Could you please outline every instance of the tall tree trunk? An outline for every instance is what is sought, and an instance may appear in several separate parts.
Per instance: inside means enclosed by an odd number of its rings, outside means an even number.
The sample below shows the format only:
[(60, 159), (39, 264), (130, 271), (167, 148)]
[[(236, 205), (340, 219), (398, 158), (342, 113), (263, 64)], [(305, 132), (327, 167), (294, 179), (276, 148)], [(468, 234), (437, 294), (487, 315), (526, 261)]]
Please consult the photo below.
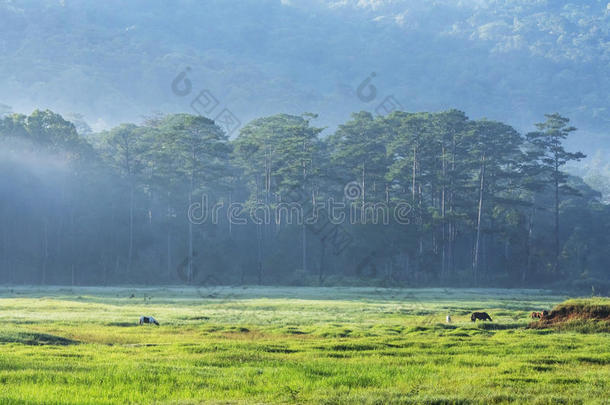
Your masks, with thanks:
[(554, 249), (555, 256), (554, 259), (554, 272), (557, 272), (559, 268), (560, 242), (559, 235), (559, 165), (557, 156), (555, 156), (555, 174), (554, 178), (555, 196), (554, 219), (555, 234)]
[(168, 277), (168, 279), (171, 283), (173, 273), (171, 267), (171, 236), (169, 224), (168, 225), (167, 234), (166, 247), (167, 251), (166, 252), (166, 258), (167, 260), (166, 265), (166, 269)]
[(423, 218), (422, 201), (423, 197), (422, 186), (420, 182), (418, 185), (418, 215), (420, 216), (419, 221), (420, 219), (419, 230), (419, 248), (420, 260), (423, 253)]
[[(263, 231), (260, 223), (256, 225), (257, 252), (257, 276), (258, 284), (262, 286), (263, 274), (263, 266), (262, 262), (263, 258)], [(257, 184), (256, 197), (257, 202), (261, 201), (259, 198), (260, 188), (259, 179), (257, 175), (256, 184)]]
[[(305, 275), (307, 272), (307, 240), (306, 225), (304, 215), (305, 215), (303, 212), (302, 225), (302, 268)], [(306, 170), (306, 166), (305, 162), (302, 162), (303, 176), (303, 181), (302, 188), (303, 196), (305, 196), (305, 184), (307, 176)], [(313, 205), (312, 209), (315, 210), (315, 197), (313, 193), (313, 188), (312, 190), (312, 199)]]
[(416, 193), (416, 176), (417, 158), (417, 154), (416, 147), (413, 147), (413, 154), (412, 175), (412, 199), (413, 205), (415, 205), (416, 197), (415, 199)]
[(306, 225), (304, 220), (301, 229), (302, 227), (302, 263), (303, 271), (307, 273), (307, 240)]
[(445, 203), (446, 205), (445, 196), (445, 179), (446, 173), (445, 152), (445, 148), (443, 144), (441, 150), (442, 174), (441, 197), (441, 205), (440, 209), (441, 213), (442, 235), (441, 244), (441, 279), (444, 279), (446, 275), (446, 235), (445, 212)]
[(319, 268), (318, 281), (320, 286), (322, 286), (324, 280), (325, 268), (324, 269), (325, 263), (326, 243), (322, 240), (321, 246), (320, 259), (319, 264)]
[[(61, 258), (62, 258), (62, 247), (64, 242), (63, 239), (63, 232), (64, 220), (65, 216), (61, 208), (57, 210), (58, 224), (56, 230), (55, 252), (56, 262), (59, 262), (60, 265), (63, 265)], [(60, 207), (65, 206), (66, 200), (65, 194), (66, 194), (65, 188), (65, 184), (62, 182), (61, 191), (61, 200)]]
[(361, 183), (362, 189), (361, 191), (362, 195), (361, 216), (361, 223), (365, 225), (366, 217), (366, 213), (364, 208), (365, 206), (365, 185), (366, 187), (365, 180), (365, 173), (366, 175), (365, 168), (365, 164), (363, 161), (362, 166)]
[(133, 252), (133, 222), (134, 200), (134, 190), (133, 179), (130, 179), (130, 188), (129, 195), (130, 200), (129, 207), (129, 234), (128, 249), (128, 253), (127, 274), (128, 278), (131, 278), (131, 272)]
[[(193, 226), (192, 222), (189, 217), (188, 224), (188, 249), (187, 272), (187, 283), (192, 285), (193, 277)], [(193, 175), (191, 175), (191, 179), (190, 186), (188, 202), (190, 207), (192, 203), (193, 181)]]
[(74, 220), (74, 208), (70, 206), (70, 230), (69, 234), (71, 242), (72, 249), (70, 250), (71, 262), (71, 285), (74, 286), (76, 282), (75, 270), (74, 259), (76, 253), (74, 247), (76, 243), (76, 239), (74, 229), (75, 229)]
[(257, 274), (258, 284), (262, 286), (263, 274), (263, 270), (262, 259), (263, 255), (262, 248), (262, 237), (263, 239), (262, 230), (262, 224), (257, 224), (257, 265), (258, 263), (257, 270)]
[(171, 205), (170, 200), (171, 194), (168, 190), (167, 195), (167, 208), (166, 219), (167, 223), (166, 232), (166, 269), (168, 277), (168, 280), (170, 283), (173, 277), (171, 265), (171, 209)]
[[(420, 217), (421, 215), (421, 184), (419, 187), (417, 184), (417, 174), (418, 170), (417, 157), (417, 149), (414, 145), (413, 150), (412, 180), (412, 195), (413, 207), (417, 206), (418, 238), (418, 253), (419, 251), (418, 261), (420, 260), (423, 253), (423, 244), (422, 229), (421, 222), (424, 220)], [(418, 195), (417, 204), (416, 201), (416, 193)]]
[(479, 197), (477, 219), (476, 233), (474, 254), (473, 263), (473, 271), (474, 281), (476, 285), (478, 281), (479, 259), (479, 255), (481, 240), (481, 225), (483, 202), (484, 189), (485, 167), (485, 156), (484, 153), (481, 159), (480, 176)]
[[(110, 248), (110, 259), (112, 262), (112, 255), (116, 255), (114, 272), (115, 278), (119, 273), (119, 249), (117, 248), (118, 238), (114, 237), (111, 237)], [(115, 223), (116, 213), (115, 198), (111, 198), (111, 209), (110, 228), (112, 233), (112, 229), (118, 229)], [(68, 228), (68, 235), (70, 232), (70, 228)]]
[(449, 226), (448, 263), (450, 273), (453, 274), (455, 270), (455, 245), (456, 227), (455, 220), (453, 216), (454, 195), (455, 179), (455, 165), (456, 147), (455, 134), (452, 138), (452, 146), (451, 169), (450, 183), (449, 198), (449, 211), (450, 215)]
[(504, 251), (505, 271), (508, 277), (509, 274), (510, 276), (510, 267), (509, 263), (510, 249), (510, 238), (506, 238), (504, 242)]
[(385, 198), (386, 206), (389, 207), (390, 203), (390, 193), (389, 184), (387, 183), (385, 183)]
[[(229, 235), (232, 236), (232, 221), (230, 218), (228, 221)], [(229, 190), (229, 202), (228, 206), (231, 207), (232, 203), (232, 190)]]
[(45, 217), (43, 221), (43, 255), (42, 266), (41, 285), (45, 285), (47, 281), (47, 275), (48, 253), (48, 219)]
[(447, 246), (447, 253), (448, 257), (447, 260), (449, 268), (449, 273), (451, 274), (455, 273), (455, 241), (457, 233), (457, 228), (452, 218), (449, 224), (449, 242)]
[(2, 256), (3, 260), (2, 265), (3, 263), (3, 272), (6, 272), (7, 276), (7, 280), (10, 285), (13, 281), (11, 266), (9, 260), (9, 225), (8, 208), (3, 214), (5, 215), (4, 222), (4, 226), (2, 227), (3, 241)]
[(536, 209), (533, 203), (532, 208), (529, 216), (528, 227), (528, 231), (526, 245), (526, 264), (523, 268), (521, 276), (521, 280), (523, 284), (526, 282), (529, 273), (531, 269), (532, 254), (531, 249), (532, 240), (533, 234), (533, 223)]

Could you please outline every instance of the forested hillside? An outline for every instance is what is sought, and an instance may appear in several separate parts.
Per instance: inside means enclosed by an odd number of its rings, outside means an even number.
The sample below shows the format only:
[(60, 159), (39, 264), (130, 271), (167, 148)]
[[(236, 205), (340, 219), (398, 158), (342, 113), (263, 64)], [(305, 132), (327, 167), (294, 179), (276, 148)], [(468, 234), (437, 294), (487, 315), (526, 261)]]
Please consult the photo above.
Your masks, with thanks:
[(608, 236), (610, 207), (601, 203), (599, 192), (563, 172), (567, 163), (583, 159), (583, 154), (561, 146), (576, 130), (559, 114), (543, 115), (535, 131), (523, 134), (503, 122), (470, 119), (458, 109), (435, 113), (411, 113), (396, 111), (382, 117), (359, 111), (329, 136), (323, 137), (315, 115), (272, 115), (249, 121), (231, 140), (216, 122), (198, 115), (174, 114), (151, 117), (142, 124), (124, 124), (86, 139), (78, 134), (74, 125), (51, 111), (36, 111), (29, 115), (11, 114), (0, 121), (0, 250), (2, 283), (79, 284), (169, 283), (210, 284), (333, 284), (505, 286), (567, 286), (603, 290), (608, 286)]
[[(604, 137), (610, 127), (610, 43), (610, 6), (606, 0), (568, 1), (529, 0), (437, 1), (402, 0), (398, 1), (248, 0), (227, 4), (222, 1), (123, 1), (84, 2), (67, 0), (17, 1), (1, 0), (0, 13), (0, 102), (26, 114), (37, 108), (49, 108), (65, 115), (79, 112), (96, 130), (126, 122), (137, 122), (154, 111), (190, 113), (189, 100), (175, 96), (169, 87), (175, 75), (190, 66), (194, 90), (208, 89), (244, 123), (259, 116), (278, 113), (299, 114), (306, 110), (319, 113), (320, 126), (337, 127), (352, 111), (373, 110), (385, 96), (393, 94), (406, 111), (439, 111), (455, 107), (474, 115), (512, 123), (520, 131), (532, 130), (531, 124), (547, 111), (557, 111), (570, 117), (581, 130), (577, 145), (585, 145), (590, 156), (597, 149), (609, 149)], [(365, 102), (355, 90), (373, 72), (377, 98)]]

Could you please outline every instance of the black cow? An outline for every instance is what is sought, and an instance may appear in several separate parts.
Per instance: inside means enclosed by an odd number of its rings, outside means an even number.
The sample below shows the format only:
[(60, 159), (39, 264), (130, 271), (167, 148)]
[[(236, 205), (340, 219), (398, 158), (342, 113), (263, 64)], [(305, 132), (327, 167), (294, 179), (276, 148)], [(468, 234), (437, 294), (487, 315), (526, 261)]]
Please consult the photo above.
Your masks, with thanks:
[(485, 312), (473, 312), (471, 316), (471, 321), (474, 322), (477, 320), (481, 320), (483, 321), (487, 320), (492, 321), (492, 318)]

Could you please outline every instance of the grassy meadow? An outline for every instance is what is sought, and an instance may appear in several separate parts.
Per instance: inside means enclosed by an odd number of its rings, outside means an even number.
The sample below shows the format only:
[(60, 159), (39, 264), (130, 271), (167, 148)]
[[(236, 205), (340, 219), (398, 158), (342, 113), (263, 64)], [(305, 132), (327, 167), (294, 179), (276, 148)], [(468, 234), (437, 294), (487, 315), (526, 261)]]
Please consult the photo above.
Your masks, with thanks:
[[(209, 403), (372, 403), (610, 403), (610, 333), (528, 328), (530, 311), (551, 308), (568, 298), (539, 290), (230, 287), (208, 288), (49, 288), (0, 287), (0, 403), (31, 404), (177, 403), (182, 404)], [(470, 322), (471, 311), (487, 311), (494, 323)], [(153, 315), (162, 325), (136, 325), (140, 315)], [(454, 322), (446, 324), (445, 315), (450, 314)]]

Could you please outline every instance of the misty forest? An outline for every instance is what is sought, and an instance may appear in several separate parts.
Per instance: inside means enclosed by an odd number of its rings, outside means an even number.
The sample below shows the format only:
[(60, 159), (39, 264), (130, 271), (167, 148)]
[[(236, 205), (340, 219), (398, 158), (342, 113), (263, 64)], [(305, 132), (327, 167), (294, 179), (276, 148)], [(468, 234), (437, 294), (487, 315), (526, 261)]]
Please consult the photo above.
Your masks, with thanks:
[[(152, 2), (77, 4), (70, 1), (29, 0), (22, 3), (0, 2), (0, 49), (7, 57), (0, 60), (1, 171), (0, 227), (0, 282), (79, 285), (150, 284), (235, 284), (562, 287), (608, 292), (608, 207), (610, 188), (607, 139), (608, 107), (608, 47), (610, 5), (594, 0), (582, 4), (511, 1), (493, 3), (390, 1), (247, 1), (228, 6), (213, 0), (207, 8), (188, 1), (177, 5)], [(237, 125), (224, 126), (222, 108)]]
[[(360, 111), (329, 136), (322, 136), (313, 113), (300, 116), (281, 114), (249, 121), (232, 140), (209, 118), (187, 114), (149, 116), (141, 125), (123, 124), (98, 134), (80, 135), (74, 125), (53, 112), (36, 110), (30, 115), (8, 114), (1, 120), (2, 167), (2, 202), (2, 283), (93, 285), (187, 283), (321, 285), (359, 284), (419, 286), (442, 285), (475, 286), (579, 286), (607, 290), (609, 207), (601, 202), (601, 194), (577, 177), (565, 173), (565, 164), (585, 158), (581, 152), (564, 150), (563, 140), (577, 135), (568, 118), (548, 113), (532, 132), (521, 134), (506, 123), (471, 119), (458, 109), (437, 113), (393, 112), (383, 117)], [(345, 204), (331, 208), (328, 201)]]

